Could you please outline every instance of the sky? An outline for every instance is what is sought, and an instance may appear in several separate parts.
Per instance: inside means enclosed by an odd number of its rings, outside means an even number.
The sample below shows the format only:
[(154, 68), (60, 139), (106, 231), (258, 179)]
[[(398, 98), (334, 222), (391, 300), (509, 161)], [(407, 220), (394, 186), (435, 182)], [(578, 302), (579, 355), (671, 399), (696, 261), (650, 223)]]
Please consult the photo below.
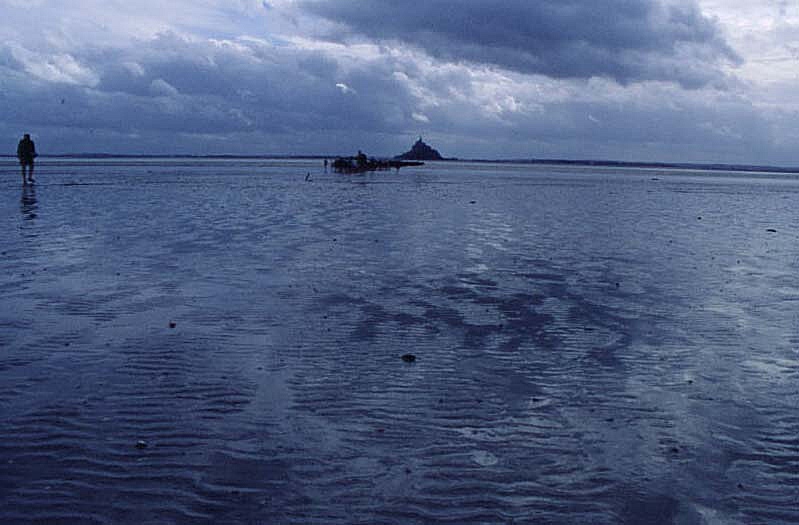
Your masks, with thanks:
[(31, 133), (41, 153), (235, 154), (336, 155), (362, 150), (373, 156), (389, 156), (405, 152), (420, 135), (446, 157), (605, 159), (638, 161), (743, 163), (799, 166), (799, 3), (782, 0), (461, 0), (74, 0), (0, 0), (0, 135), (11, 155), (22, 133)]

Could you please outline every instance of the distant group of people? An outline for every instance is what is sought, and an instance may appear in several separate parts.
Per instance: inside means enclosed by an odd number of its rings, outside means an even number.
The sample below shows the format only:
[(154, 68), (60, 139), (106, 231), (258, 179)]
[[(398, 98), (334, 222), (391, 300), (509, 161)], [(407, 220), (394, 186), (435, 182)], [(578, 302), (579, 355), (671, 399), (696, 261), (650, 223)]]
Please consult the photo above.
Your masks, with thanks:
[[(357, 155), (354, 157), (355, 165), (358, 169), (364, 169), (368, 166), (369, 160), (367, 156), (359, 149)], [(339, 169), (343, 166), (341, 166), (342, 159), (338, 159), (332, 163), (334, 169)], [(323, 164), (325, 172), (328, 172), (328, 167), (330, 163), (327, 159), (323, 159)]]
[(22, 180), (23, 185), (34, 182), (33, 174), (34, 170), (34, 160), (37, 155), (35, 148), (35, 144), (27, 132), (19, 142), (17, 149), (17, 156), (19, 160), (21, 168)]

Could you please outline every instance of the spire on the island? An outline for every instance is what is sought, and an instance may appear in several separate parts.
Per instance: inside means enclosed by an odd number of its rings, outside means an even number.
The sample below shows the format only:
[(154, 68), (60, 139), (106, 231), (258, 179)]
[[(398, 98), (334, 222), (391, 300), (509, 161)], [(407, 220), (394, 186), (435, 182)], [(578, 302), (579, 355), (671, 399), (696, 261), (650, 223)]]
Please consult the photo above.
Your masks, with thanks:
[(416, 143), (412, 146), (411, 150), (394, 158), (404, 160), (426, 161), (431, 160), (443, 160), (443, 158), (437, 150), (424, 143), (422, 136), (420, 135)]

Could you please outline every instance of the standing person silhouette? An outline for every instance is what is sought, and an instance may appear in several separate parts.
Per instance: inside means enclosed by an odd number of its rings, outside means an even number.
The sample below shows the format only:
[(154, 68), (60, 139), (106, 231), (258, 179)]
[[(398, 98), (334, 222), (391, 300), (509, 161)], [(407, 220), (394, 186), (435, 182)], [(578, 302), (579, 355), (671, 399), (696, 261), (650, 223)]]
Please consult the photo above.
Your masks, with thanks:
[[(31, 139), (29, 134), (26, 133), (20, 141), (17, 150), (17, 154), (21, 167), (22, 181), (24, 186), (28, 182), (34, 183), (33, 175), (34, 169), (34, 159), (37, 155), (35, 149), (35, 144)], [(27, 182), (26, 179), (26, 166), (27, 168)]]

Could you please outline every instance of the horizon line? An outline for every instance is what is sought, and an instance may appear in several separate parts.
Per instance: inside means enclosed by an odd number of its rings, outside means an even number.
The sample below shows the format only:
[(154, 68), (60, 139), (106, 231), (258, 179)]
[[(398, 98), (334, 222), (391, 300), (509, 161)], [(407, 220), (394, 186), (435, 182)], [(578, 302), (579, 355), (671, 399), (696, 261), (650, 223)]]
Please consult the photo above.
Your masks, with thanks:
[[(471, 162), (478, 163), (570, 165), (608, 167), (626, 167), (676, 169), (697, 169), (713, 171), (740, 171), (753, 172), (757, 171), (779, 173), (799, 173), (799, 166), (783, 166), (768, 164), (741, 164), (714, 162), (680, 162), (658, 161), (627, 161), (607, 159), (575, 159), (553, 158), (466, 158), (453, 157), (435, 161), (424, 162)], [(153, 154), (127, 153), (97, 153), (83, 152), (74, 153), (40, 154), (38, 158), (85, 159), (160, 159), (241, 159), (282, 159), (287, 160), (348, 158), (344, 155), (297, 154)], [(0, 158), (16, 159), (16, 155), (0, 154)], [(394, 158), (389, 156), (376, 156), (372, 158), (385, 159)]]

